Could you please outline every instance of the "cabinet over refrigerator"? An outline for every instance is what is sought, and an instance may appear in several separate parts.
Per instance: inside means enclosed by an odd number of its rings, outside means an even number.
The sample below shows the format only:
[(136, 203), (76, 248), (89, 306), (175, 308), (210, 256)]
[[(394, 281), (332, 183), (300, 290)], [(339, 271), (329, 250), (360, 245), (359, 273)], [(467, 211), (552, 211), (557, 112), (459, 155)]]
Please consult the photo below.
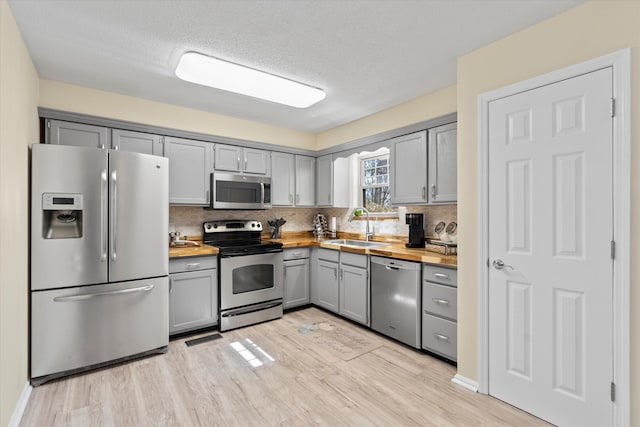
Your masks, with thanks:
[(166, 238), (168, 227), (168, 159), (157, 156), (96, 148), (34, 144), (32, 148), (31, 188), (31, 276), (30, 280), (31, 314), (31, 383), (37, 385), (54, 378), (136, 356), (168, 350), (168, 244)]

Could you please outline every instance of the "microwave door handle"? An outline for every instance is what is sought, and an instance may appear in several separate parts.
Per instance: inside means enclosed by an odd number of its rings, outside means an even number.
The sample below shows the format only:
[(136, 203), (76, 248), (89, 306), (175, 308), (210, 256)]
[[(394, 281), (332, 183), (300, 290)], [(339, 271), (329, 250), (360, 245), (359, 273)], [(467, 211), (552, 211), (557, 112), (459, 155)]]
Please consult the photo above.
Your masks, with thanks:
[(265, 203), (265, 187), (264, 182), (261, 182), (260, 184), (261, 192), (261, 196), (260, 201), (261, 205), (264, 205)]

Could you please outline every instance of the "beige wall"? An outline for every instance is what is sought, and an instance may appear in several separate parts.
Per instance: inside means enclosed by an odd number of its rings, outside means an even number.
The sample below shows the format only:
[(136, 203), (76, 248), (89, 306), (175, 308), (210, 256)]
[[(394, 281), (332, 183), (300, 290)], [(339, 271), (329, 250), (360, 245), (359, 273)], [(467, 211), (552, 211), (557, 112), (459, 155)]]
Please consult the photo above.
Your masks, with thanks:
[(28, 379), (28, 191), (28, 145), (38, 140), (37, 102), (38, 98), (38, 77), (10, 10), (5, 0), (0, 0), (0, 7), (0, 425), (7, 425), (22, 391)]
[(320, 150), (365, 137), (445, 115), (457, 111), (456, 98), (456, 86), (453, 85), (380, 112), (324, 132), (317, 135), (317, 150)]
[[(640, 1), (590, 1), (589, 2), (525, 30), (512, 35), (460, 58), (458, 64), (458, 222), (462, 225), (459, 235), (458, 369), (460, 374), (471, 379), (478, 378), (478, 279), (477, 275), (478, 241), (477, 145), (478, 141), (477, 98), (479, 94), (628, 47), (632, 47), (632, 90), (631, 101), (632, 117), (637, 117), (640, 105)], [(640, 122), (632, 119), (631, 140), (631, 200), (632, 255), (631, 288), (631, 402), (635, 402), (632, 412), (632, 425), (640, 426), (640, 265), (637, 261), (637, 253), (640, 240), (640, 167)]]
[(305, 149), (315, 149), (315, 135), (290, 129), (270, 125), (192, 109), (89, 88), (55, 81), (42, 79), (40, 83), (40, 106), (47, 108), (139, 123), (208, 134), (249, 140)]

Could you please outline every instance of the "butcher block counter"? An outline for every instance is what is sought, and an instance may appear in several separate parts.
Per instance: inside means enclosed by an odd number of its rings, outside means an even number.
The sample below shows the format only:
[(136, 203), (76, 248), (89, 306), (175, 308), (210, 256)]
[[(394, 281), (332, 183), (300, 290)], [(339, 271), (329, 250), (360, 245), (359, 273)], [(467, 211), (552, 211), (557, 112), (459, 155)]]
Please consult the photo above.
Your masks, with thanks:
[[(283, 239), (269, 239), (268, 233), (263, 235), (263, 240), (269, 240), (282, 243), (284, 248), (314, 246), (356, 253), (373, 255), (431, 264), (436, 264), (453, 267), (457, 267), (457, 255), (446, 255), (420, 248), (406, 248), (401, 239), (393, 237), (375, 236), (373, 241), (386, 244), (370, 248), (364, 248), (328, 243), (329, 238), (319, 239), (307, 232), (292, 232), (283, 234)], [(203, 244), (201, 240), (194, 240), (199, 246), (178, 246), (169, 248), (169, 258), (173, 258), (197, 256), (218, 255), (218, 248)], [(340, 239), (361, 239), (360, 236), (348, 233), (337, 233)]]

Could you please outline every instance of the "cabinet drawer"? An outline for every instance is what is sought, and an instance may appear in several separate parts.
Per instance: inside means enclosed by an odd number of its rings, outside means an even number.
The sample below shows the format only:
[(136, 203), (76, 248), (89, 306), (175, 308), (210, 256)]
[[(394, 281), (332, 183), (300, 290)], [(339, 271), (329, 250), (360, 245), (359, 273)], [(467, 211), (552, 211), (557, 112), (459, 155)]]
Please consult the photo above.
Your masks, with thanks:
[(453, 286), (457, 286), (457, 269), (446, 268), (438, 266), (423, 264), (423, 281), (428, 281)]
[(340, 256), (340, 260), (341, 264), (345, 265), (349, 265), (361, 268), (368, 268), (368, 259), (367, 255), (351, 253), (349, 252), (341, 252)]
[(305, 247), (301, 247), (303, 248), (295, 248), (285, 249), (284, 252), (284, 261), (289, 260), (302, 259), (309, 258), (309, 248)]
[(217, 268), (217, 256), (201, 256), (199, 257), (193, 257), (175, 258), (169, 260), (169, 273), (175, 273), (208, 269), (213, 269)]
[(457, 288), (451, 287), (429, 282), (425, 280), (422, 287), (422, 306), (423, 312), (426, 312), (449, 318), (453, 320), (457, 320)]
[(318, 253), (318, 258), (320, 259), (329, 261), (334, 262), (339, 262), (340, 255), (340, 251), (336, 250), (329, 249), (323, 248), (319, 248)]
[(451, 321), (423, 313), (422, 320), (422, 347), (427, 350), (432, 351), (455, 361), (457, 360), (457, 326), (456, 322)]

